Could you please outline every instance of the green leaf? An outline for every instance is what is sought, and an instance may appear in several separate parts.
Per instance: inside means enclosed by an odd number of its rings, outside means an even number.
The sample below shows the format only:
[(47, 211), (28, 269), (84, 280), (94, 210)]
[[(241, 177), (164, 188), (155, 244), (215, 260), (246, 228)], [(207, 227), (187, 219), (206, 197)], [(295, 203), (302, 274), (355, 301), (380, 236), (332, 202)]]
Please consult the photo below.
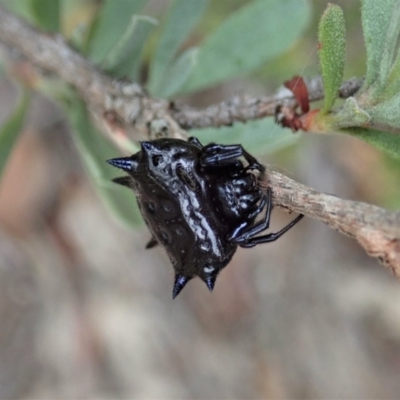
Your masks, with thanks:
[(393, 157), (400, 160), (400, 135), (381, 131), (361, 128), (353, 128), (349, 129), (346, 129), (345, 132), (354, 135), (370, 144)]
[(120, 187), (110, 180), (118, 175), (116, 169), (107, 164), (106, 160), (112, 158), (115, 154), (115, 150), (111, 145), (97, 130), (93, 125), (90, 120), (84, 104), (81, 100), (76, 99), (71, 107), (68, 111), (75, 135), (76, 143), (91, 178), (97, 191), (104, 203), (117, 219), (127, 227), (134, 228), (140, 225), (142, 221), (133, 192)]
[[(383, 101), (373, 106), (366, 109), (371, 116), (371, 120), (375, 125), (379, 125), (382, 130), (389, 130), (387, 131), (395, 130), (399, 131), (400, 125), (400, 93), (397, 93), (397, 95), (387, 101)], [(397, 133), (398, 137), (400, 135)]]
[(68, 39), (73, 48), (77, 49), (79, 52), (84, 53), (85, 51), (85, 44), (88, 34), (88, 26), (84, 24), (79, 24), (74, 27)]
[(391, 12), (391, 17), (389, 23), (388, 29), (386, 34), (386, 38), (385, 45), (383, 50), (381, 63), (380, 74), (380, 80), (384, 86), (385, 85), (391, 70), (394, 58), (395, 49), (396, 49), (398, 42), (400, 30), (400, 3), (397, 1), (395, 1)]
[(24, 122), (25, 117), (29, 104), (30, 96), (28, 91), (24, 90), (21, 96), (21, 99), (19, 104), (11, 116), (7, 120), (0, 129), (0, 177), (8, 160), (8, 159), (17, 140), (18, 136), (22, 129)]
[(137, 14), (140, 10), (145, 2), (145, 0), (105, 0), (92, 32), (90, 36), (88, 53), (92, 61), (96, 63), (100, 63), (114, 46), (127, 29), (131, 22), (132, 15)]
[(223, 144), (228, 144), (241, 143), (249, 153), (260, 154), (270, 154), (275, 152), (296, 142), (301, 136), (301, 134), (294, 134), (288, 129), (279, 126), (270, 118), (268, 119), (253, 120), (246, 123), (236, 123), (230, 127), (198, 129), (194, 129), (190, 131), (190, 135), (198, 137), (200, 141), (204, 144), (212, 142), (217, 142)]
[(393, 65), (387, 80), (385, 90), (385, 97), (388, 98), (393, 96), (397, 94), (400, 90), (400, 48), (396, 59)]
[(394, 5), (393, 13), (388, 30), (387, 35), (388, 39), (386, 44), (384, 58), (386, 61), (381, 63), (381, 79), (385, 84), (385, 97), (388, 98), (396, 94), (400, 89), (400, 49), (398, 49), (396, 58), (392, 66), (390, 71), (386, 69), (390, 66), (399, 36), (400, 30), (400, 6), (399, 2), (395, 2)]
[(59, 0), (30, 0), (30, 2), (32, 13), (39, 26), (44, 29), (51, 32), (60, 32), (60, 5)]
[(159, 86), (158, 92), (158, 96), (165, 98), (168, 98), (177, 93), (178, 93), (189, 77), (195, 66), (197, 62), (198, 56), (198, 48), (190, 48), (179, 57), (169, 68), (166, 72), (163, 84)]
[(212, 34), (206, 40), (200, 49), (197, 66), (183, 89), (187, 92), (210, 86), (236, 76), (243, 75), (259, 67), (266, 62), (286, 51), (296, 40), (307, 25), (310, 18), (311, 10), (309, 1), (289, 0), (257, 0), (248, 4), (233, 14)]
[(337, 97), (340, 86), (342, 82), (343, 76), (345, 57), (345, 49), (346, 45), (345, 38), (345, 22), (343, 12), (339, 6), (332, 4), (328, 4), (326, 9), (321, 18), (318, 31), (319, 45), (319, 52), (320, 64), (324, 88), (324, 105), (320, 111), (324, 114), (328, 113), (331, 109)]
[(163, 84), (165, 74), (177, 51), (187, 37), (202, 15), (206, 8), (208, 0), (174, 0), (169, 10), (154, 57), (150, 65), (150, 74), (148, 86), (150, 92), (154, 95), (159, 95), (160, 88)]
[(357, 127), (369, 124), (372, 118), (370, 114), (359, 106), (357, 99), (353, 97), (349, 97), (345, 102), (341, 108), (338, 113), (327, 115), (327, 120), (328, 126), (333, 130), (346, 128), (351, 127)]
[(103, 69), (104, 69), (113, 75), (119, 77), (127, 77), (132, 80), (136, 80), (140, 64), (143, 47), (149, 35), (157, 24), (157, 21), (151, 17), (135, 15), (131, 17), (131, 21), (123, 35), (119, 39), (116, 44), (107, 55), (102, 64)]
[(2, 3), (7, 9), (8, 10), (27, 20), (29, 23), (33, 24), (37, 23), (33, 15), (31, 3), (32, 0), (17, 0), (19, 1), (11, 0), (3, 0)]
[(400, 5), (398, 0), (362, 0), (362, 24), (367, 53), (367, 69), (364, 87), (367, 88), (375, 83), (381, 88), (386, 82), (393, 58), (393, 54), (398, 38), (399, 28), (399, 9)]

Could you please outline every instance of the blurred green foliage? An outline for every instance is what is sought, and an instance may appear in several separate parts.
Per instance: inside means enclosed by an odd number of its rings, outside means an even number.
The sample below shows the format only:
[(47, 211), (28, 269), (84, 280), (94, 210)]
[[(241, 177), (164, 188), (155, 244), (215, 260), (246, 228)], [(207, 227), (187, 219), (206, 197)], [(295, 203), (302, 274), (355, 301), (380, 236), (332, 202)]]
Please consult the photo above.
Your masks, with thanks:
[(134, 227), (141, 224), (141, 218), (135, 202), (132, 201), (132, 195), (128, 190), (122, 191), (117, 191), (113, 182), (114, 172), (104, 160), (110, 159), (113, 152), (110, 148), (109, 142), (100, 134), (91, 121), (83, 101), (77, 98), (70, 103), (66, 109), (73, 128), (76, 135), (76, 143), (82, 157), (87, 170), (98, 192), (104, 203), (123, 225), (129, 227)]
[(6, 121), (0, 129), (0, 173), (2, 172), (6, 165), (9, 157), (18, 138), (23, 125), (26, 113), (28, 109), (30, 97), (29, 93), (26, 89), (21, 90), (19, 103), (12, 114)]
[(60, 24), (60, 4), (59, 0), (30, 0), (29, 4), (32, 11), (32, 14), (38, 25), (42, 27), (46, 30), (52, 32), (60, 32), (61, 29)]
[[(179, 70), (183, 69), (188, 70), (188, 66), (182, 65), (186, 59), (185, 65), (189, 65), (189, 74), (185, 74), (189, 77), (198, 61), (197, 57), (181, 57), (179, 64), (173, 63), (175, 56), (182, 44), (193, 29), (204, 12), (208, 3), (207, 0), (188, 1), (186, 0), (174, 0), (171, 5), (164, 24), (153, 56), (149, 66), (149, 74), (148, 87), (150, 92), (155, 95), (161, 96), (165, 81), (171, 82), (171, 77), (175, 77), (175, 79), (179, 79)], [(179, 90), (186, 81), (182, 81), (180, 85), (174, 85), (176, 88), (175, 93)], [(173, 68), (178, 69), (177, 73), (173, 72)]]

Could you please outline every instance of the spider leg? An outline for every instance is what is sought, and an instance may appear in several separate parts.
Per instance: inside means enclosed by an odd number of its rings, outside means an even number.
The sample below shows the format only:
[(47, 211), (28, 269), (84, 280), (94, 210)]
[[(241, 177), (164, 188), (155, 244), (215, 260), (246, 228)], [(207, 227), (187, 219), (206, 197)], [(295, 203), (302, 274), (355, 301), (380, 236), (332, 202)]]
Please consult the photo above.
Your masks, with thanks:
[(238, 239), (236, 239), (241, 237), (244, 231), (250, 226), (251, 222), (263, 209), (267, 203), (267, 197), (263, 196), (260, 203), (254, 207), (252, 211), (247, 215), (247, 219), (234, 229), (232, 233), (231, 234), (227, 236), (227, 240), (236, 243)]
[(201, 149), (203, 148), (203, 146), (199, 140), (198, 138), (194, 137), (189, 137), (188, 140), (189, 143), (193, 144)]
[(269, 234), (257, 237), (251, 237), (247, 239), (242, 242), (238, 243), (239, 246), (244, 248), (248, 248), (253, 247), (259, 244), (272, 242), (278, 239), (286, 232), (299, 222), (304, 216), (302, 214), (298, 216), (291, 222), (279, 231), (275, 233), (271, 233)]
[[(267, 204), (267, 199), (269, 203), (271, 200), (268, 199), (268, 196), (264, 196), (261, 198), (261, 202), (247, 215), (248, 220), (251, 220), (255, 218), (264, 208)], [(271, 209), (273, 208), (270, 205)]]
[(263, 173), (266, 168), (262, 165), (239, 144), (237, 145), (224, 145), (211, 143), (203, 148), (203, 152), (200, 158), (200, 163), (203, 167), (216, 166), (226, 166), (233, 163), (239, 157), (243, 156), (250, 165), (245, 169), (256, 169)]
[(265, 171), (265, 167), (256, 160), (258, 159), (255, 158), (244, 149), (242, 147), (243, 155), (242, 153), (243, 156), (249, 164), (246, 168), (246, 170), (250, 170), (255, 169), (261, 172), (263, 172)]
[(213, 144), (213, 143), (208, 145), (203, 148), (203, 152), (200, 158), (201, 165), (205, 167), (210, 166), (225, 166), (231, 163), (235, 160), (242, 155), (242, 149), (241, 145), (229, 145)]
[(266, 212), (263, 220), (252, 226), (244, 225), (243, 224), (237, 229), (233, 233), (229, 238), (235, 243), (241, 245), (255, 235), (269, 228), (271, 213), (273, 208), (272, 203), (272, 191), (269, 187), (266, 194), (256, 209), (252, 212), (250, 216), (254, 218), (258, 214), (261, 212), (266, 204)]
[[(272, 189), (268, 187), (266, 195), (263, 200), (266, 202), (266, 212), (263, 220), (252, 226), (241, 226), (234, 232), (231, 238), (232, 241), (242, 247), (248, 248), (253, 247), (259, 244), (271, 242), (276, 240), (279, 238), (301, 220), (305, 215), (300, 215), (278, 232), (256, 237), (254, 236), (269, 228), (269, 226), (272, 209)], [(260, 206), (264, 202), (260, 202)]]

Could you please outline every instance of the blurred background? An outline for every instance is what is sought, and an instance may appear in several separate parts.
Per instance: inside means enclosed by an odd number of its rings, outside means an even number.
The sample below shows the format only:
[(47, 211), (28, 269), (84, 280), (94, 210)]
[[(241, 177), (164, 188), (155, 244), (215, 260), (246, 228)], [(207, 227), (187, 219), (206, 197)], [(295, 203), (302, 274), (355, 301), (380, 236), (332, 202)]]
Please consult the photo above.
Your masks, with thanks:
[[(239, 249), (231, 263), (220, 275), (212, 294), (198, 278), (191, 281), (176, 299), (172, 301), (173, 270), (161, 248), (144, 250), (150, 235), (143, 225), (132, 231), (118, 223), (104, 206), (87, 174), (71, 133), (71, 128), (59, 105), (35, 92), (23, 130), (0, 180), (0, 398), (119, 398), (152, 399), (201, 398), (208, 399), (297, 398), (400, 398), (400, 286), (392, 273), (367, 256), (354, 240), (343, 236), (315, 220), (305, 219), (276, 243), (250, 249)], [(323, 136), (296, 133), (293, 142), (271, 153), (266, 151), (256, 156), (263, 162), (309, 186), (347, 199), (368, 202), (392, 209), (400, 209), (400, 165), (365, 143), (348, 136)], [(193, 105), (204, 106), (225, 99), (238, 92), (256, 95), (273, 93), (283, 82), (295, 75), (311, 77), (319, 73), (316, 37), (318, 20), (328, 2), (313, 0), (311, 19), (306, 31), (286, 53), (260, 67), (249, 77), (235, 79), (179, 100)], [(365, 58), (358, 1), (339, 1), (345, 12), (348, 39), (345, 78), (363, 75)], [(24, 60), (10, 60), (10, 49), (3, 49), (0, 82), (0, 122), (4, 122), (14, 109), (18, 95), (14, 80), (31, 73)], [(212, 2), (189, 40), (197, 42), (247, 1), (225, 0)], [(70, 0), (64, 23), (68, 27), (93, 14), (99, 2)], [(161, 20), (169, 5), (169, 1), (153, 0), (146, 5), (145, 14)], [(275, 231), (293, 218), (276, 209), (270, 230)]]

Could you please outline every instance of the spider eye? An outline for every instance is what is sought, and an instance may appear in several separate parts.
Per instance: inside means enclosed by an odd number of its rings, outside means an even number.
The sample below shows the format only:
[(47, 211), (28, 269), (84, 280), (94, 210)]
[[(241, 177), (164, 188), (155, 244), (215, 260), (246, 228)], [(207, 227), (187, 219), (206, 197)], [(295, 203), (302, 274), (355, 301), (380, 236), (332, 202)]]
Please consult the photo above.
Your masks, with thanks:
[(158, 167), (162, 162), (163, 161), (163, 157), (160, 155), (154, 155), (152, 158), (152, 162), (155, 167)]

